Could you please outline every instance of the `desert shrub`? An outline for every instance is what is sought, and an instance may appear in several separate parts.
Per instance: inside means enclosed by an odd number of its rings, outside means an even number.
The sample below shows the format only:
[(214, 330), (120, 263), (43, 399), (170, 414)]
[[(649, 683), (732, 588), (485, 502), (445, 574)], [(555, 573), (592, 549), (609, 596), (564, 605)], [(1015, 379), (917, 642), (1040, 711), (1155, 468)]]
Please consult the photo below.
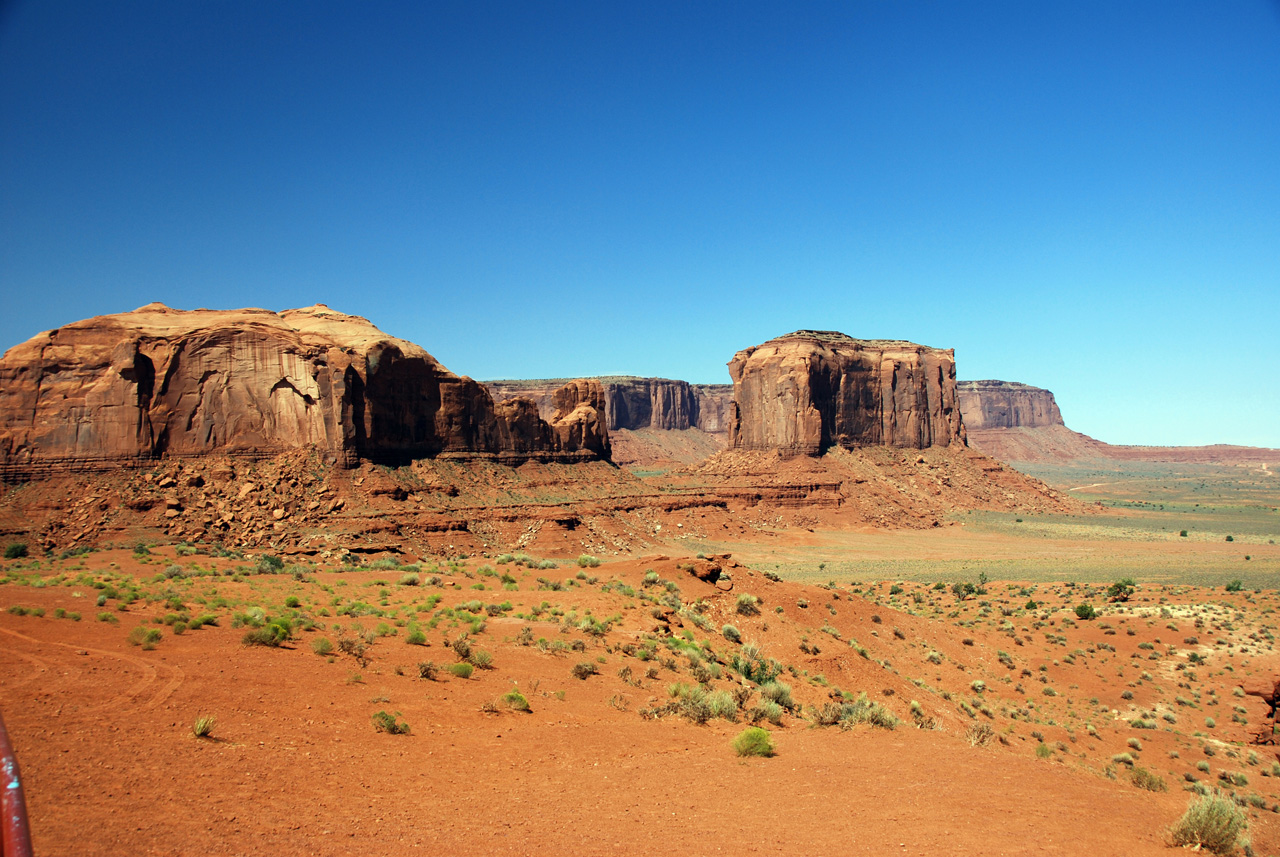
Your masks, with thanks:
[(724, 690), (717, 690), (706, 694), (706, 703), (712, 717), (724, 719), (732, 722), (737, 720), (738, 705), (732, 694)]
[(16, 559), (28, 557), (28, 544), (21, 542), (14, 542), (6, 546), (4, 553), (4, 559)]
[(513, 688), (501, 697), (501, 701), (511, 709), (517, 711), (528, 712), (532, 710), (527, 699), (518, 689)]
[(1123, 602), (1128, 601), (1135, 589), (1136, 585), (1132, 578), (1123, 578), (1110, 585), (1107, 590), (1107, 595), (1110, 600), (1114, 602)]
[(493, 658), (489, 652), (477, 649), (473, 649), (467, 660), (473, 666), (480, 669), (492, 669)]
[(169, 579), (182, 578), (186, 576), (186, 571), (180, 564), (172, 564), (167, 567), (163, 573), (165, 578)]
[(1136, 751), (1142, 751), (1143, 746), (1140, 740), (1135, 737), (1130, 737), (1126, 742), (1127, 746)]
[(721, 633), (724, 637), (731, 642), (736, 643), (741, 643), (741, 635), (737, 628), (732, 625), (727, 624), (722, 627)]
[(318, 637), (312, 641), (311, 648), (316, 655), (327, 656), (331, 654), (334, 648), (332, 643), (327, 637)]
[(418, 574), (410, 572), (410, 573), (403, 574), (399, 580), (399, 585), (404, 586), (419, 586), (421, 581)]
[(1192, 801), (1181, 818), (1170, 831), (1173, 844), (1207, 850), (1217, 854), (1226, 854), (1233, 850), (1239, 838), (1246, 828), (1247, 821), (1243, 812), (1229, 799), (1215, 795), (1205, 795)]
[(1225, 591), (1230, 592), (1240, 592), (1243, 587), (1242, 581), (1238, 580), (1234, 580), (1225, 585)]
[(267, 620), (259, 627), (250, 629), (242, 638), (242, 645), (251, 646), (279, 647), (292, 636), (292, 623), (283, 616)]
[(730, 667), (748, 680), (757, 684), (766, 684), (772, 682), (783, 670), (782, 664), (772, 658), (764, 658), (761, 654), (757, 645), (753, 643), (749, 643), (743, 646), (741, 652), (734, 654), (730, 661)]
[(1038, 759), (1048, 759), (1052, 754), (1051, 748), (1046, 743), (1040, 743), (1036, 745), (1035, 754)]
[(411, 625), (406, 636), (406, 645), (425, 646), (427, 641), (425, 633), (417, 625)]
[(373, 725), (377, 731), (392, 734), (409, 734), (410, 728), (406, 722), (398, 721), (395, 715), (387, 713), (385, 710), (380, 710), (372, 715)]
[(1162, 792), (1167, 791), (1167, 785), (1164, 779), (1158, 775), (1146, 769), (1136, 765), (1131, 772), (1131, 781), (1134, 786), (1148, 791), (1157, 792)]
[(162, 639), (162, 632), (158, 629), (139, 626), (130, 631), (127, 639), (130, 644), (135, 646), (139, 646), (146, 650), (154, 649), (156, 644)]
[(748, 616), (758, 615), (760, 611), (758, 607), (759, 599), (753, 595), (744, 593), (739, 596), (736, 603), (736, 612), (741, 615)]
[(426, 680), (435, 681), (437, 674), (437, 666), (431, 661), (419, 662), (417, 666), (419, 677)]
[(192, 728), (193, 735), (197, 738), (205, 738), (210, 737), (216, 725), (216, 718), (211, 715), (201, 715), (194, 722)]
[(646, 571), (641, 582), (645, 586), (652, 586), (658, 584), (660, 578), (656, 572), (651, 569)]
[(262, 574), (272, 574), (281, 572), (284, 567), (284, 563), (281, 558), (270, 554), (263, 554), (259, 559), (256, 566), (257, 573)]
[(765, 699), (748, 712), (748, 719), (753, 723), (758, 723), (761, 721), (766, 720), (775, 725), (780, 725), (784, 710), (782, 706), (772, 701)]
[(473, 675), (474, 668), (470, 663), (464, 662), (460, 662), (449, 665), (448, 669), (450, 673), (456, 677), (464, 679), (468, 679)]
[(792, 688), (782, 681), (773, 681), (762, 685), (760, 691), (762, 698), (777, 705), (786, 710), (794, 710), (795, 704), (792, 698)]
[(597, 567), (601, 564), (601, 560), (591, 555), (584, 554), (577, 557), (577, 565), (581, 568), (592, 568)]
[(583, 680), (598, 673), (598, 669), (595, 663), (587, 661), (576, 663), (571, 671), (571, 675), (575, 678)]
[(986, 723), (972, 723), (968, 728), (965, 735), (966, 739), (971, 746), (980, 747), (988, 746), (995, 737), (995, 731), (992, 726)]
[(732, 746), (736, 754), (743, 757), (749, 756), (770, 757), (774, 755), (776, 751), (769, 732), (761, 727), (748, 727), (733, 740)]
[(1076, 606), (1074, 611), (1077, 617), (1083, 620), (1090, 620), (1096, 618), (1098, 614), (1095, 608), (1085, 602)]

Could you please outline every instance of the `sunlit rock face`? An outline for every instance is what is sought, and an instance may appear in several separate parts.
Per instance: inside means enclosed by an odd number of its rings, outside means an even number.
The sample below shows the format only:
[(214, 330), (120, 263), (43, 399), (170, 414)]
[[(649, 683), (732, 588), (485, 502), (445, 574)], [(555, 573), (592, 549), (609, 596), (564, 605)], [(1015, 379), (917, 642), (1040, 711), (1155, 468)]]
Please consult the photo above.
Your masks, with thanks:
[(532, 402), (513, 402), (497, 409), (484, 386), (449, 371), (418, 345), (385, 334), (367, 320), (318, 306), (277, 313), (261, 309), (180, 311), (154, 303), (131, 312), (88, 319), (42, 333), (8, 351), (0, 361), (0, 472), (8, 478), (29, 478), (49, 472), (101, 468), (129, 462), (213, 453), (263, 457), (292, 449), (313, 448), (346, 465), (363, 459), (395, 464), (422, 457), (484, 455), (505, 460), (607, 458), (610, 449), (604, 419), (587, 413), (600, 398), (598, 383), (568, 394), (573, 404), (562, 417), (563, 426), (540, 419)]
[(738, 352), (728, 366), (735, 390), (729, 428), (731, 448), (777, 451), (793, 455), (816, 455), (833, 446), (851, 448), (874, 445), (922, 449), (964, 443), (965, 431), (957, 401), (954, 352), (901, 341), (857, 340), (840, 333), (825, 331), (799, 331)]

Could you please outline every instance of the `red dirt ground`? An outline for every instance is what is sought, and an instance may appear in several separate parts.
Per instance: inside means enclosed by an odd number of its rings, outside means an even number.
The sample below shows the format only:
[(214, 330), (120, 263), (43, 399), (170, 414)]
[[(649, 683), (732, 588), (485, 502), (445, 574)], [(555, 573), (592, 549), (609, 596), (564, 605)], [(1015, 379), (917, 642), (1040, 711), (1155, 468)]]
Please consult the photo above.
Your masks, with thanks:
[[(1167, 706), (1187, 650), (1161, 657), (1160, 680), (1134, 683), (1149, 640), (1179, 643), (1192, 632), (1191, 617), (1147, 620), (1141, 612), (1177, 595), (1155, 587), (1103, 617), (1117, 635), (1096, 624), (1062, 622), (1080, 593), (1040, 586), (1044, 626), (1016, 646), (978, 606), (917, 585), (890, 597), (887, 584), (858, 593), (774, 581), (728, 562), (734, 588), (726, 592), (678, 567), (698, 561), (649, 558), (605, 563), (558, 592), (539, 588), (537, 577), (567, 581), (579, 569), (527, 570), (509, 565), (519, 589), (506, 591), (478, 571), (484, 559), (422, 572), (422, 586), (401, 586), (397, 569), (220, 576), (253, 560), (177, 556), (164, 547), (140, 563), (129, 551), (108, 551), (60, 561), (5, 563), (0, 616), (0, 703), (20, 757), (38, 854), (395, 854), (431, 851), (461, 854), (763, 853), (1144, 855), (1166, 853), (1165, 832), (1188, 804), (1178, 777), (1203, 757), (1191, 751), (1210, 741), (1189, 736), (1207, 710), (1219, 715), (1213, 769), (1248, 769), (1250, 788), (1270, 810), (1280, 781), (1262, 773), (1276, 758), (1266, 746), (1252, 766), (1244, 760), (1246, 729), (1229, 722), (1231, 703), (1244, 702), (1252, 729), (1259, 726), (1261, 701), (1231, 695), (1244, 673), (1270, 677), (1274, 656), (1247, 638), (1275, 597), (1230, 596), (1238, 616), (1230, 629), (1201, 632), (1212, 662), (1238, 666), (1230, 674), (1205, 667), (1194, 685), (1203, 710), (1183, 713), (1172, 730), (1131, 730), (1121, 689), (1137, 686), (1134, 710)], [(724, 656), (737, 651), (718, 631), (728, 621), (794, 672), (783, 676), (805, 707), (827, 702), (831, 685), (868, 693), (903, 719), (896, 729), (817, 727), (793, 712), (771, 727), (779, 752), (772, 758), (738, 759), (729, 743), (745, 726), (718, 718), (699, 726), (674, 715), (644, 720), (638, 710), (664, 703), (671, 682), (692, 680), (687, 663), (636, 658), (623, 651), (666, 624), (651, 615), (664, 588), (642, 582), (648, 568), (675, 585), (685, 606), (701, 599), (706, 629), (687, 612), (667, 615), (676, 634), (686, 632)], [(448, 608), (473, 599), (514, 603), (471, 640), (494, 656), (494, 667), (463, 678), (420, 679), (416, 663), (455, 661), (444, 640), (461, 632), (446, 617), (426, 631), (427, 647), (405, 645), (407, 624), (373, 643), (366, 666), (338, 651), (328, 659), (312, 652), (319, 635), (338, 640), (356, 623), (371, 629), (382, 617), (325, 616), (340, 603), (383, 601), (388, 626), (438, 614), (411, 610), (435, 593)], [(282, 649), (244, 646), (232, 615), (255, 604), (276, 615), (289, 595), (299, 599), (298, 612), (328, 627), (298, 632)], [(1143, 740), (1143, 763), (1168, 779), (1168, 792), (1138, 790), (1108, 761), (1134, 735)], [(533, 621), (514, 616), (543, 601), (570, 613), (620, 617), (604, 636), (592, 637), (546, 614)], [(1000, 646), (1061, 691), (1055, 698), (1014, 689), (995, 653)], [(178, 635), (153, 621), (173, 612), (175, 596), (188, 613), (215, 612), (219, 623)], [(991, 714), (968, 717), (955, 707), (976, 677), (985, 678)], [(1275, 853), (1273, 813), (1252, 811), (1254, 852)], [(529, 697), (531, 713), (482, 710), (515, 685)], [(524, 626), (552, 642), (582, 642), (582, 651), (543, 651), (515, 640)], [(407, 736), (375, 732), (370, 715), (385, 708), (412, 726)], [(124, 592), (129, 578), (139, 581), (139, 600), (114, 598), (98, 608), (95, 580)], [(142, 622), (163, 632), (154, 651), (128, 644), (127, 635)], [(1004, 740), (972, 747), (964, 736), (973, 722), (989, 722)], [(909, 700), (919, 699), (939, 728), (912, 729)], [(763, 599), (759, 616), (739, 616), (734, 604), (747, 591)], [(190, 726), (200, 714), (217, 715), (212, 739), (196, 739)], [(1001, 583), (989, 598), (1012, 609), (1027, 599)], [(1211, 637), (1257, 648), (1252, 656), (1213, 649)], [(597, 664), (600, 674), (578, 681), (570, 669), (581, 661)], [(1033, 728), (1053, 747), (1049, 760), (1036, 758)], [(192, 571), (171, 581), (158, 573), (176, 561)], [(1005, 713), (1035, 699), (1034, 721)], [(712, 687), (739, 685), (727, 667)], [(1043, 639), (1050, 632), (1072, 638), (1065, 648)], [(81, 621), (54, 617), (57, 609), (80, 612)], [(1041, 615), (1030, 611), (1010, 620), (1019, 626)], [(1097, 724), (1097, 738), (1083, 732), (1084, 719)], [(938, 667), (923, 658), (930, 650), (944, 657)], [(640, 595), (603, 586), (617, 580)], [(635, 685), (617, 674), (630, 667)]]

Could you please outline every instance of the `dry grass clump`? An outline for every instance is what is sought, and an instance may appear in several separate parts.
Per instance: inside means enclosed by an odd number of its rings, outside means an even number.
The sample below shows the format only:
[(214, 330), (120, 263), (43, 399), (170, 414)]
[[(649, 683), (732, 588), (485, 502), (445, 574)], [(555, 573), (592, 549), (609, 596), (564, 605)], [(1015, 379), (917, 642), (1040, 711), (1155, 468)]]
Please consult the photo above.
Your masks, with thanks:
[(769, 732), (761, 727), (748, 727), (733, 740), (732, 747), (738, 756), (749, 756), (770, 757), (774, 755), (776, 751)]

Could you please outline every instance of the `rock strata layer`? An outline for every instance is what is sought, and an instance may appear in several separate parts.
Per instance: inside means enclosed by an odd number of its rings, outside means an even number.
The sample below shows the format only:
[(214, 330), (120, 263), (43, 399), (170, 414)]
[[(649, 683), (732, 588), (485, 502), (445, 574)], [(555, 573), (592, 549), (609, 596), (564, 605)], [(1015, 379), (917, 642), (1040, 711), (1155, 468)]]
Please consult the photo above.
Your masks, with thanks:
[[(592, 379), (599, 383), (604, 395), (604, 409), (610, 431), (651, 429), (668, 430), (700, 429), (707, 432), (718, 433), (727, 431), (728, 415), (732, 400), (732, 387), (728, 385), (696, 385), (680, 380), (632, 377), (607, 377)], [(517, 397), (529, 398), (537, 403), (542, 413), (550, 413), (555, 409), (554, 393), (565, 383), (565, 379), (542, 379), (525, 381), (505, 380), (485, 383), (496, 401), (500, 402)]]
[(450, 372), (418, 345), (385, 334), (365, 319), (336, 312), (322, 305), (277, 313), (261, 309), (180, 311), (154, 303), (131, 312), (80, 321), (37, 336), (9, 350), (0, 361), (0, 474), (10, 481), (66, 470), (98, 469), (126, 462), (217, 453), (263, 457), (294, 449), (316, 448), (347, 466), (366, 460), (393, 465), (427, 457), (491, 456), (505, 461), (609, 458), (608, 430), (598, 410), (604, 395), (595, 381), (575, 382), (556, 394), (558, 410), (549, 421), (540, 418), (534, 401), (515, 399), (496, 406), (483, 385)]
[(956, 386), (959, 405), (966, 428), (970, 431), (997, 428), (1034, 428), (1065, 424), (1052, 392), (1025, 384), (993, 380), (974, 381), (959, 381)]
[(832, 447), (886, 446), (919, 449), (965, 443), (965, 431), (957, 401), (954, 352), (901, 341), (856, 340), (841, 333), (825, 331), (799, 331), (738, 352), (728, 366), (735, 391), (729, 428), (731, 449), (775, 450), (788, 455), (816, 455)]

